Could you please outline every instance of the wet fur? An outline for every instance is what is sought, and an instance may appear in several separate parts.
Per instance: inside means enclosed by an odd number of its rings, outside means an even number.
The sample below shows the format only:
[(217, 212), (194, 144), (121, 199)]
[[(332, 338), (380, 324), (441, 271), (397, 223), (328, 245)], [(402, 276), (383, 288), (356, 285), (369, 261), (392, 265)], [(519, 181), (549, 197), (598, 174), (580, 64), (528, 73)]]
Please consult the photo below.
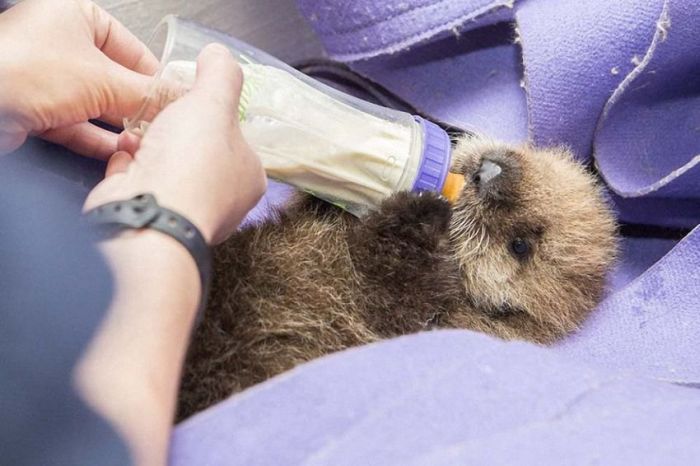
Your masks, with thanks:
[[(576, 329), (600, 299), (604, 286), (604, 277), (616, 254), (615, 223), (593, 177), (562, 148), (536, 150), (528, 146), (514, 148), (482, 139), (464, 139), (456, 146), (452, 171), (465, 174), (468, 181), (458, 201), (452, 207), (436, 195), (400, 193), (386, 200), (379, 210), (359, 220), (337, 208), (307, 196), (299, 196), (276, 220), (240, 232), (215, 250), (215, 272), (209, 304), (203, 322), (196, 331), (187, 359), (180, 396), (179, 418), (186, 417), (226, 397), (306, 361), (339, 350), (398, 335), (441, 327), (473, 329), (503, 338), (549, 343)], [(479, 185), (473, 177), (484, 159), (496, 161), (504, 170), (492, 185)], [(511, 244), (517, 236), (530, 245), (527, 256), (514, 255)]]

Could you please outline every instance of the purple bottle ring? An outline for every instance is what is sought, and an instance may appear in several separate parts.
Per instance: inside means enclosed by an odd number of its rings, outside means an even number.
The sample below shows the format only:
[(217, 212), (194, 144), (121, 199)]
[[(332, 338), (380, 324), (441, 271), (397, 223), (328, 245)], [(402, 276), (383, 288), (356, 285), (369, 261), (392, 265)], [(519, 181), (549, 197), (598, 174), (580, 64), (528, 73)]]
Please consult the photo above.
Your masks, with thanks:
[(415, 120), (420, 124), (423, 136), (423, 145), (420, 165), (412, 188), (412, 192), (430, 191), (435, 192), (441, 192), (445, 182), (450, 165), (451, 157), (451, 142), (448, 134), (441, 128), (435, 124), (418, 116), (414, 116)]

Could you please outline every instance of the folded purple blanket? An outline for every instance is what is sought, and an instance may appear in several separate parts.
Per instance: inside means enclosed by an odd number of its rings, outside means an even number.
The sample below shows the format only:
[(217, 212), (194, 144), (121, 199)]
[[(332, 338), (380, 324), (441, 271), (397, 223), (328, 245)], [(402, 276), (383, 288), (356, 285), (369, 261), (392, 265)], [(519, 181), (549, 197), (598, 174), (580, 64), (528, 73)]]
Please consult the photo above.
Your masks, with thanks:
[(336, 354), (308, 364), (228, 400), (180, 425), (174, 433), (171, 454), (172, 465), (427, 465), (588, 465), (592, 464), (677, 465), (695, 464), (700, 451), (697, 434), (700, 430), (700, 397), (695, 389), (594, 369), (542, 348), (522, 343), (507, 343), (467, 331), (442, 331), (415, 335)]
[[(172, 464), (419, 464), (694, 464), (700, 452), (700, 227), (696, 227), (683, 241), (625, 238), (621, 263), (610, 279), (610, 293), (581, 331), (552, 348), (501, 342), (470, 332), (437, 332), (410, 336), (325, 357), (236, 396), (180, 425), (173, 436)], [(388, 0), (299, 0), (300, 7), (332, 55), (405, 98), (425, 113), (450, 124), (507, 140), (570, 145), (581, 160), (593, 160), (610, 191), (622, 220), (653, 225), (695, 227), (700, 221), (700, 71), (700, 5), (694, 0)], [(276, 186), (251, 220), (264, 218), (267, 208), (285, 198), (284, 188)]]
[[(392, 90), (428, 114), (459, 127), (479, 131), (507, 140), (519, 141), (528, 137), (541, 144), (568, 144), (582, 160), (592, 156), (613, 193), (626, 198), (648, 197), (697, 200), (700, 195), (700, 48), (694, 25), (700, 23), (700, 9), (694, 0), (624, 0), (612, 2), (604, 0), (537, 0), (521, 1), (503, 0), (383, 1), (299, 0), (299, 5), (334, 58), (351, 62), (353, 67)], [(684, 226), (692, 226), (700, 222), (700, 202), (684, 204), (680, 212)], [(666, 215), (675, 203), (655, 204), (657, 217)]]

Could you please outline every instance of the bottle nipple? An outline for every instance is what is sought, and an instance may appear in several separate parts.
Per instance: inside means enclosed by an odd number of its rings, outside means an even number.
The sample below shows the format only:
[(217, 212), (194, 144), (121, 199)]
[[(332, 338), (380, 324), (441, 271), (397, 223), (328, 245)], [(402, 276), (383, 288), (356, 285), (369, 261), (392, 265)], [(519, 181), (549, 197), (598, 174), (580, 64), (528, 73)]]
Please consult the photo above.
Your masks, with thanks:
[(446, 177), (444, 185), (443, 184), (442, 194), (450, 203), (454, 203), (457, 199), (465, 183), (465, 179), (463, 175), (461, 175), (449, 172)]

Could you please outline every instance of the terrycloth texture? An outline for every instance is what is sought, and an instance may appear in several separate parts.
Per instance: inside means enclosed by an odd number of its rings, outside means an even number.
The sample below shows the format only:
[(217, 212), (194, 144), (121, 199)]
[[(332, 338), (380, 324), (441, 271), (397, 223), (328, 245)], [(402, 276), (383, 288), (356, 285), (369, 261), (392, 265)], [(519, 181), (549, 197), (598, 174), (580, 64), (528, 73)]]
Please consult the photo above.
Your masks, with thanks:
[(535, 346), (522, 343), (507, 343), (467, 331), (441, 331), (410, 336), (334, 355), (306, 365), (225, 402), (181, 424), (174, 433), (171, 455), (171, 465), (207, 464), (212, 465), (413, 465), (516, 464), (531, 465), (580, 464), (694, 464), (700, 452), (697, 434), (700, 430), (700, 396), (697, 390), (649, 380), (637, 379), (593, 368)]
[[(694, 464), (700, 454), (700, 345), (700, 226), (681, 241), (654, 239), (624, 239), (621, 263), (611, 276), (609, 293), (582, 330), (554, 347), (544, 348), (522, 343), (505, 343), (469, 332), (439, 332), (415, 335), (337, 354), (302, 366), (208, 410), (179, 426), (173, 435), (172, 464), (423, 464)], [(391, 89), (436, 119), (507, 140), (570, 145), (582, 161), (593, 159), (608, 186), (622, 220), (662, 226), (696, 226), (700, 220), (700, 40), (693, 25), (700, 24), (700, 7), (695, 0), (501, 0), (299, 0), (300, 7), (322, 38), (330, 54)]]
[(409, 47), (440, 35), (447, 31), (466, 30), (511, 19), (513, 0), (436, 0), (388, 1), (299, 0), (298, 4), (301, 11), (308, 19), (324, 43), (328, 53), (339, 61), (353, 61), (402, 51)]
[(251, 210), (242, 223), (241, 228), (257, 224), (264, 221), (270, 217), (270, 213), (283, 207), (286, 201), (294, 191), (292, 187), (269, 179), (267, 192), (256, 206)]
[(650, 194), (659, 197), (700, 199), (700, 40), (697, 34), (697, 26), (700, 21), (700, 5), (695, 1), (674, 1), (667, 4), (658, 19), (654, 37), (640, 64), (618, 86), (606, 104), (599, 121), (594, 147), (599, 168), (608, 184), (620, 195), (634, 197)]
[(474, 132), (481, 132), (509, 142), (518, 142), (527, 139), (527, 110), (526, 95), (520, 86), (522, 70), (519, 51), (512, 43), (512, 27), (505, 22), (472, 31), (467, 38), (456, 39), (454, 34), (430, 44), (430, 47), (419, 47), (408, 52), (366, 62), (352, 64), (357, 70), (379, 82), (416, 105), (423, 112), (451, 125)]
[[(700, 22), (700, 7), (694, 0), (619, 0), (533, 0), (516, 2), (475, 0), (428, 2), (422, 0), (377, 2), (373, 0), (349, 2), (338, 0), (299, 0), (300, 8), (310, 21), (334, 58), (353, 61), (352, 66), (415, 104), (419, 109), (447, 123), (514, 142), (528, 137), (541, 144), (568, 144), (583, 161), (595, 154), (595, 160), (610, 188), (621, 197), (700, 198), (700, 106), (697, 98), (700, 91), (700, 44), (694, 26)], [(700, 220), (700, 208), (696, 207), (673, 224), (693, 226)], [(657, 215), (670, 205), (667, 201), (657, 208)], [(634, 221), (634, 207), (624, 215)]]
[(597, 309), (579, 332), (553, 348), (554, 352), (562, 353), (574, 359), (610, 370), (614, 373), (634, 373), (662, 380), (700, 386), (700, 243), (700, 227), (698, 227), (668, 254), (627, 286), (610, 295)]
[(252, 465), (302, 464), (460, 465), (465, 464), (561, 464), (564, 457), (567, 464), (691, 464), (700, 452), (697, 434), (700, 428), (700, 390), (700, 356), (697, 343), (700, 332), (700, 269), (700, 226), (637, 279), (633, 278), (670, 249), (673, 240), (626, 239), (623, 260), (611, 281), (614, 289), (582, 330), (554, 348), (543, 348), (524, 343), (506, 343), (467, 331), (443, 331), (414, 335), (367, 347), (353, 349), (305, 365), (221, 403), (178, 426), (172, 440), (171, 464)]

